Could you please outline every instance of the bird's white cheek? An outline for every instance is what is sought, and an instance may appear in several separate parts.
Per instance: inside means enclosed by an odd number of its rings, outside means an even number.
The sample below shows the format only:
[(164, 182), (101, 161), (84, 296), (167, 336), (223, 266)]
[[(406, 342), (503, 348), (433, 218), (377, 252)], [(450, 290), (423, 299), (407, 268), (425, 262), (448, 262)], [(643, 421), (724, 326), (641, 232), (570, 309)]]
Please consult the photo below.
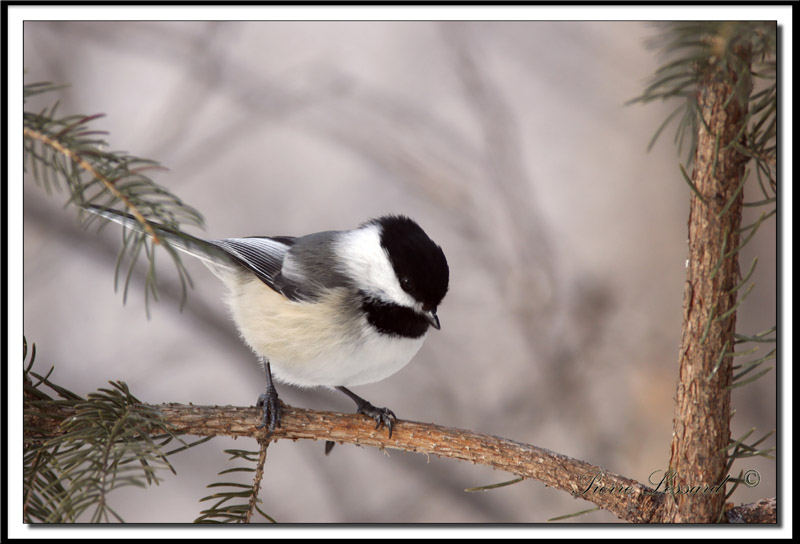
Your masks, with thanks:
[(371, 226), (365, 228), (354, 230), (343, 235), (337, 247), (345, 274), (352, 278), (355, 284), (367, 293), (387, 302), (393, 302), (408, 307), (413, 307), (417, 302), (402, 289), (389, 259), (380, 242), (380, 232), (377, 226)]

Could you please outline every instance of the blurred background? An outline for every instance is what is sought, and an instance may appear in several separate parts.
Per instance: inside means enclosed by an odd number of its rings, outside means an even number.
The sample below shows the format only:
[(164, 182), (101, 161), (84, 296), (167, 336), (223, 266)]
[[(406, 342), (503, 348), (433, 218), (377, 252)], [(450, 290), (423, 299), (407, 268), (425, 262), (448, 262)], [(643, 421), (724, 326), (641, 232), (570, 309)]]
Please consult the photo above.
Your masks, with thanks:
[[(26, 82), (70, 83), (69, 88), (31, 100), (25, 107), (36, 111), (58, 99), (60, 114), (107, 114), (92, 125), (108, 132), (110, 147), (158, 161), (169, 169), (154, 178), (204, 214), (209, 236), (298, 235), (320, 230), (347, 229), (383, 213), (403, 213), (415, 218), (447, 254), (452, 284), (439, 313), (443, 330), (432, 333), (413, 362), (389, 379), (354, 390), (377, 405), (391, 407), (400, 418), (474, 430), (540, 446), (642, 481), (668, 464), (684, 291), (689, 189), (681, 177), (670, 128), (649, 154), (646, 144), (676, 104), (624, 105), (641, 92), (660, 59), (644, 45), (656, 29), (640, 22), (27, 22), (24, 28)], [(227, 315), (221, 283), (196, 260), (184, 260), (195, 286), (182, 313), (175, 269), (163, 253), (159, 258), (160, 300), (145, 319), (143, 273), (134, 275), (125, 305), (112, 286), (120, 229), (81, 230), (65, 193), (49, 195), (27, 178), (24, 196), (24, 333), (36, 346), (40, 372), (54, 364), (53, 380), (81, 394), (122, 379), (142, 401), (250, 406), (264, 389), (263, 373)], [(532, 480), (490, 491), (467, 493), (463, 489), (510, 480), (512, 475), (447, 459), (339, 445), (326, 458), (322, 443), (280, 441), (269, 448), (261, 507), (281, 523), (537, 522), (593, 507)], [(198, 501), (228, 464), (223, 448), (258, 449), (255, 440), (216, 439), (171, 459), (178, 476), (165, 473), (158, 488), (120, 490), (111, 498), (117, 512), (128, 522), (190, 522), (207, 505)], [(754, 291), (739, 311), (738, 331), (755, 334), (775, 324), (775, 221), (769, 221), (741, 255), (743, 270), (758, 256)], [(734, 393), (733, 437), (755, 427), (759, 436), (776, 426), (775, 371)], [(293, 406), (351, 412), (353, 402), (335, 391), (298, 389), (279, 385), (280, 398)], [(758, 469), (760, 486), (736, 491), (736, 505), (776, 495), (776, 463), (758, 458), (733, 469)], [(596, 512), (568, 522), (615, 522), (613, 514)]]

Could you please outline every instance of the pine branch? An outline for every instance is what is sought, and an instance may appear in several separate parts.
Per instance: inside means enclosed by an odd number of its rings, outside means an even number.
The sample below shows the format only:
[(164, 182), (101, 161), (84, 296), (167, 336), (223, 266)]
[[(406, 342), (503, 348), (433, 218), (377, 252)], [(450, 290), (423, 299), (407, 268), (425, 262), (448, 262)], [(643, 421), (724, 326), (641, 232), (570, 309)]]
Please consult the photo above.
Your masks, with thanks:
[[(736, 459), (754, 455), (769, 455), (770, 449), (755, 448), (771, 434), (752, 444), (744, 444), (745, 437), (733, 442), (730, 437), (731, 389), (750, 383), (765, 374), (771, 367), (753, 372), (775, 353), (733, 367), (733, 358), (756, 352), (735, 352), (735, 345), (760, 339), (735, 334), (737, 311), (754, 286), (753, 282), (745, 287), (755, 268), (755, 260), (742, 280), (738, 260), (739, 251), (752, 239), (762, 222), (773, 214), (765, 212), (758, 221), (742, 229), (743, 188), (750, 174), (745, 166), (752, 161), (764, 198), (752, 206), (775, 206), (777, 185), (775, 166), (777, 162), (776, 130), (777, 94), (774, 57), (776, 44), (776, 26), (766, 22), (667, 22), (657, 40), (668, 60), (657, 70), (644, 94), (631, 102), (645, 102), (683, 96), (685, 113), (675, 141), (692, 140), (688, 163), (694, 166), (691, 176), (682, 164), (679, 171), (690, 188), (689, 253), (684, 301), (684, 313), (670, 465), (676, 476), (676, 485), (685, 486), (698, 481), (718, 481), (727, 474)], [(665, 504), (664, 521), (711, 523), (722, 519), (725, 498), (735, 490), (739, 480), (732, 478), (733, 488), (728, 494), (700, 497), (684, 494)], [(755, 77), (774, 82), (762, 91), (752, 93)], [(655, 139), (678, 113), (674, 113), (658, 128)]]
[[(693, 181), (698, 194), (692, 194), (689, 224), (689, 254), (684, 309), (684, 321), (680, 355), (680, 379), (677, 391), (670, 467), (676, 471), (679, 486), (698, 481), (717, 481), (724, 477), (727, 462), (726, 447), (730, 440), (730, 392), (732, 360), (730, 348), (735, 343), (737, 292), (733, 288), (739, 275), (738, 252), (730, 249), (739, 247), (739, 228), (741, 221), (746, 158), (728, 144), (738, 135), (747, 115), (745, 96), (749, 96), (749, 82), (740, 80), (749, 76), (749, 64), (746, 70), (711, 71), (699, 84), (697, 92), (699, 113), (703, 122), (699, 127)], [(717, 520), (724, 506), (724, 494), (710, 497), (680, 496), (668, 507), (675, 522), (709, 523)], [(747, 60), (751, 54), (748, 49), (739, 53)], [(744, 86), (746, 90), (738, 97), (736, 88)]]
[[(76, 522), (86, 513), (91, 512), (91, 522), (122, 521), (121, 517), (110, 505), (109, 496), (114, 490), (127, 486), (145, 487), (160, 482), (156, 472), (167, 469), (175, 473), (162, 450), (175, 436), (164, 424), (159, 412), (147, 407), (132, 395), (125, 384), (113, 381), (111, 390), (104, 388), (83, 398), (50, 381), (51, 370), (45, 377), (31, 371), (35, 357), (34, 345), (23, 375), (24, 409), (24, 521), (53, 523)], [(55, 392), (60, 400), (51, 397), (45, 388)], [(24, 342), (24, 357), (28, 355), (27, 342)], [(58, 421), (57, 428), (53, 428), (53, 421)]]
[[(539, 480), (547, 486), (568, 492), (577, 498), (583, 498), (630, 522), (648, 522), (653, 520), (663, 500), (662, 495), (631, 479), (608, 471), (600, 467), (535, 446), (493, 436), (431, 424), (399, 420), (390, 439), (384, 429), (375, 429), (374, 421), (361, 415), (307, 410), (284, 405), (281, 427), (276, 430), (273, 439), (306, 439), (335, 442), (429, 454), (486, 465), (529, 479)], [(185, 433), (201, 436), (262, 437), (265, 432), (254, 427), (260, 420), (260, 408), (198, 406), (174, 404), (147, 405), (161, 412), (167, 425), (177, 434)], [(57, 432), (58, 420), (52, 420), (53, 432)]]
[[(269, 441), (259, 440), (260, 446), (259, 452), (254, 452), (243, 450), (224, 450), (231, 456), (230, 460), (243, 459), (256, 467), (235, 467), (224, 470), (218, 475), (224, 475), (236, 472), (248, 472), (254, 475), (253, 483), (248, 485), (232, 482), (216, 482), (206, 487), (218, 490), (212, 495), (202, 498), (201, 502), (216, 500), (214, 504), (201, 512), (195, 523), (251, 523), (253, 516), (256, 512), (269, 522), (276, 523), (274, 519), (267, 514), (258, 506), (260, 489)], [(223, 489), (227, 487), (228, 491)]]
[[(154, 161), (117, 151), (107, 151), (108, 144), (98, 137), (106, 132), (92, 129), (90, 125), (103, 114), (57, 116), (58, 103), (40, 112), (24, 111), (23, 120), (24, 164), (36, 183), (44, 186), (45, 190), (67, 188), (70, 195), (67, 203), (80, 207), (93, 202), (105, 207), (123, 206), (142, 226), (143, 232), (127, 233), (123, 235), (123, 246), (118, 261), (115, 277), (115, 287), (121, 272), (120, 265), (126, 256), (130, 262), (125, 282), (125, 296), (133, 268), (143, 248), (149, 265), (146, 280), (145, 299), (148, 304), (151, 293), (157, 300), (154, 260), (156, 247), (163, 247), (174, 261), (181, 283), (184, 302), (191, 281), (176, 250), (165, 240), (159, 238), (147, 220), (155, 221), (179, 230), (183, 223), (203, 227), (203, 220), (198, 211), (182, 202), (178, 197), (145, 175), (148, 170), (163, 169)], [(25, 84), (24, 98), (62, 88), (48, 83)], [(93, 215), (84, 223), (88, 226), (93, 219)]]
[[(282, 427), (276, 429), (272, 440), (307, 440), (328, 441), (433, 455), (484, 465), (527, 479), (532, 479), (586, 500), (626, 521), (637, 523), (662, 522), (665, 506), (672, 501), (671, 492), (651, 488), (625, 476), (613, 473), (598, 466), (532, 445), (484, 434), (432, 424), (401, 420), (397, 422), (391, 440), (384, 429), (375, 429), (374, 421), (361, 415), (302, 409), (283, 404)], [(202, 406), (175, 404), (146, 405), (162, 414), (165, 422), (174, 433), (207, 436), (249, 437), (260, 439), (265, 432), (255, 428), (261, 416), (259, 408)], [(737, 507), (727, 513), (730, 522), (748, 522), (756, 516), (757, 507)], [(67, 410), (50, 421), (52, 432), (57, 433), (59, 420), (70, 416)], [(761, 515), (760, 522), (769, 522), (770, 518)], [(775, 522), (774, 507), (771, 522)]]
[[(41, 376), (31, 371), (36, 347), (25, 370), (25, 404), (26, 470), (38, 483), (29, 482), (26, 488), (26, 511), (31, 498), (35, 498), (36, 512), (30, 519), (51, 520), (75, 519), (78, 513), (72, 509), (53, 511), (53, 506), (64, 503), (71, 506), (76, 488), (69, 490), (62, 483), (71, 484), (48, 463), (65, 440), (71, 440), (88, 458), (103, 456), (117, 440), (105, 430), (90, 440), (90, 448), (80, 442), (88, 431), (75, 428), (78, 421), (89, 423), (89, 428), (114, 429), (114, 436), (134, 436), (134, 440), (127, 439), (118, 456), (136, 459), (138, 448), (132, 448), (133, 456), (124, 450), (140, 443), (148, 446), (150, 462), (140, 463), (149, 482), (156, 483), (153, 460), (162, 461), (167, 457), (218, 436), (251, 437), (261, 442), (261, 452), (228, 451), (233, 457), (253, 463), (255, 467), (238, 467), (225, 470), (219, 474), (246, 471), (254, 474), (254, 481), (248, 485), (219, 482), (211, 485), (218, 491), (202, 500), (217, 502), (202, 512), (197, 522), (247, 522), (256, 511), (269, 521), (275, 521), (258, 507), (258, 497), (268, 443), (263, 441), (265, 431), (255, 428), (261, 417), (260, 408), (198, 406), (174, 404), (148, 405), (135, 400), (124, 384), (117, 384), (113, 390), (84, 399), (52, 382), (49, 374)], [(271, 440), (320, 440), (435, 455), (489, 466), (519, 476), (512, 484), (522, 479), (533, 479), (591, 502), (629, 522), (643, 523), (664, 521), (666, 508), (679, 490), (659, 484), (655, 489), (595, 465), (535, 446), (485, 434), (412, 421), (397, 421), (391, 440), (385, 429), (376, 429), (373, 420), (360, 415), (308, 410), (283, 405), (282, 426), (276, 430)], [(206, 437), (168, 452), (157, 441), (187, 434)], [(79, 501), (83, 510), (96, 503), (110, 513), (104, 493)], [(743, 443), (749, 433), (732, 446), (743, 455), (761, 455), (770, 450), (757, 450)], [(117, 471), (126, 463), (97, 463), (113, 482), (118, 480)], [(130, 417), (104, 416), (104, 412), (120, 412), (146, 415), (148, 423)], [(754, 519), (752, 513), (731, 514), (736, 521)], [(51, 398), (43, 389), (43, 385), (55, 391), (62, 401)], [(103, 479), (88, 475), (83, 480), (102, 483)], [(754, 447), (769, 438), (769, 434), (754, 442)]]
[(728, 523), (735, 524), (758, 524), (768, 523), (772, 524), (777, 523), (777, 503), (776, 498), (772, 497), (753, 503), (732, 508), (725, 512)]
[(130, 212), (143, 227), (146, 233), (150, 236), (156, 244), (160, 244), (160, 239), (145, 218), (143, 214), (135, 204), (121, 191), (116, 187), (114, 183), (101, 173), (91, 164), (76, 152), (66, 147), (56, 140), (43, 133), (24, 126), (23, 131), (24, 136), (41, 142), (75, 163), (80, 168), (102, 183), (105, 188), (117, 199), (121, 201)]

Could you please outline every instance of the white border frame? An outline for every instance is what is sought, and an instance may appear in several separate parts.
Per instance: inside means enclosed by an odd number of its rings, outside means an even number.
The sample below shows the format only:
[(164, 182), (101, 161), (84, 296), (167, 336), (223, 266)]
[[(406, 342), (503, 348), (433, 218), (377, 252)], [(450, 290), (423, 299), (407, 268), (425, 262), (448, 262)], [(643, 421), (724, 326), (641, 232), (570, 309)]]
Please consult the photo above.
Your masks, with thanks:
[[(792, 5), (715, 6), (401, 6), (108, 6), (8, 5), (8, 106), (9, 120), (6, 137), (9, 161), (8, 181), (8, 300), (9, 316), (22, 314), (22, 184), (9, 181), (22, 179), (22, 140), (18, 137), (22, 129), (23, 47), (23, 22), (35, 20), (423, 20), (615, 20), (777, 20), (781, 30), (781, 144), (780, 177), (790, 182), (781, 184), (781, 224), (782, 332), (781, 362), (790, 362), (781, 368), (780, 392), (782, 427), (778, 430), (782, 449), (777, 457), (783, 482), (781, 500), (782, 528), (751, 528), (736, 531), (720, 526), (727, 538), (790, 537), (792, 533), (792, 469), (790, 460), (792, 456), (791, 397), (787, 385), (792, 383), (792, 229), (792, 156), (786, 152), (792, 149)], [(168, 537), (215, 538), (234, 536), (232, 529), (203, 530), (187, 527), (129, 525), (122, 527), (95, 526), (32, 528), (22, 523), (21, 502), (12, 499), (22, 496), (21, 480), (12, 469), (22, 467), (21, 388), (11, 386), (5, 409), (9, 412), (8, 491), (8, 538), (163, 538), (162, 529), (170, 530)], [(333, 528), (327, 525), (319, 527), (269, 527), (269, 537), (299, 538), (303, 537), (374, 538), (386, 537), (385, 530), (390, 529), (392, 537), (421, 538), (444, 536), (451, 538), (514, 538), (536, 536), (555, 538), (587, 536), (581, 526), (479, 527), (359, 527)], [(21, 319), (8, 319), (8, 375), (13, 378), (21, 358), (19, 339), (23, 334)], [(608, 538), (642, 538), (643, 534), (625, 527), (612, 526), (595, 535)], [(688, 538), (709, 536), (708, 528), (682, 528), (679, 536)], [(234, 534), (238, 538), (265, 538), (263, 530), (238, 531)]]

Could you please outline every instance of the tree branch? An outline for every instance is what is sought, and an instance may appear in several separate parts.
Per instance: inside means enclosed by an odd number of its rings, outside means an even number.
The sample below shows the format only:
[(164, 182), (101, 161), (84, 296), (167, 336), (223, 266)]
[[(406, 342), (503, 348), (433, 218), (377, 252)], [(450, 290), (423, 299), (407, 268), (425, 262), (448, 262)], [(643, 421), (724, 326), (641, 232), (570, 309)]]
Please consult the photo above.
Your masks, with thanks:
[[(375, 429), (374, 421), (361, 415), (301, 409), (283, 404), (282, 426), (277, 428), (271, 439), (275, 441), (283, 439), (296, 440), (301, 439), (320, 440), (435, 455), (485, 465), (528, 479), (533, 479), (586, 500), (626, 521), (637, 523), (663, 522), (669, 504), (674, 502), (671, 490), (659, 486), (653, 489), (627, 477), (607, 471), (601, 467), (538, 447), (494, 436), (432, 424), (400, 420), (395, 426), (391, 440), (384, 428)], [(177, 434), (263, 438), (265, 431), (255, 428), (261, 417), (260, 408), (202, 406), (172, 403), (143, 406), (160, 411), (169, 427)], [(61, 435), (61, 424), (74, 414), (74, 409), (65, 405), (49, 404), (26, 415), (25, 429), (36, 429), (38, 437), (25, 434), (28, 441)], [(729, 523), (776, 523), (776, 502), (773, 498), (728, 509), (725, 518)]]
[[(735, 288), (740, 278), (738, 256), (746, 158), (732, 146), (746, 120), (750, 83), (745, 80), (741, 85), (746, 91), (737, 90), (739, 75), (734, 69), (725, 78), (715, 70), (699, 82), (697, 94), (698, 112), (700, 116), (693, 180), (697, 192), (691, 196), (689, 224), (689, 254), (684, 301), (684, 321), (679, 360), (679, 383), (677, 389), (670, 466), (676, 475), (676, 485), (689, 488), (699, 482), (721, 482), (725, 477), (728, 459), (726, 448), (730, 442), (732, 358), (734, 354), (737, 292)], [(664, 521), (700, 523), (714, 523), (721, 519), (725, 498), (723, 494), (702, 497), (684, 493), (668, 506)], [(749, 69), (749, 53), (742, 52), (743, 61)]]
[[(301, 439), (322, 440), (429, 454), (486, 465), (523, 477), (541, 481), (547, 486), (562, 490), (589, 501), (627, 521), (634, 522), (651, 522), (664, 496), (635, 481), (597, 466), (538, 447), (494, 436), (430, 424), (399, 420), (390, 439), (385, 428), (376, 429), (373, 421), (361, 415), (307, 410), (283, 405), (282, 426), (275, 431), (272, 439)], [(175, 404), (147, 405), (162, 412), (167, 423), (177, 434), (263, 438), (264, 431), (254, 428), (260, 420), (260, 408), (198, 406)], [(39, 428), (58, 434), (59, 420), (69, 417), (69, 410), (62, 408), (48, 413), (49, 422), (38, 421)]]
[(116, 198), (120, 200), (142, 226), (144, 230), (153, 240), (155, 244), (160, 244), (160, 239), (137, 206), (121, 191), (117, 188), (114, 182), (100, 172), (88, 161), (84, 159), (81, 155), (66, 147), (56, 140), (39, 131), (24, 127), (23, 132), (23, 136), (37, 140), (50, 147), (67, 158), (82, 169), (101, 182), (110, 193)]
[(726, 512), (726, 516), (728, 523), (744, 523), (748, 524), (761, 523), (777, 523), (777, 506), (776, 497), (764, 499), (757, 502), (732, 508)]

